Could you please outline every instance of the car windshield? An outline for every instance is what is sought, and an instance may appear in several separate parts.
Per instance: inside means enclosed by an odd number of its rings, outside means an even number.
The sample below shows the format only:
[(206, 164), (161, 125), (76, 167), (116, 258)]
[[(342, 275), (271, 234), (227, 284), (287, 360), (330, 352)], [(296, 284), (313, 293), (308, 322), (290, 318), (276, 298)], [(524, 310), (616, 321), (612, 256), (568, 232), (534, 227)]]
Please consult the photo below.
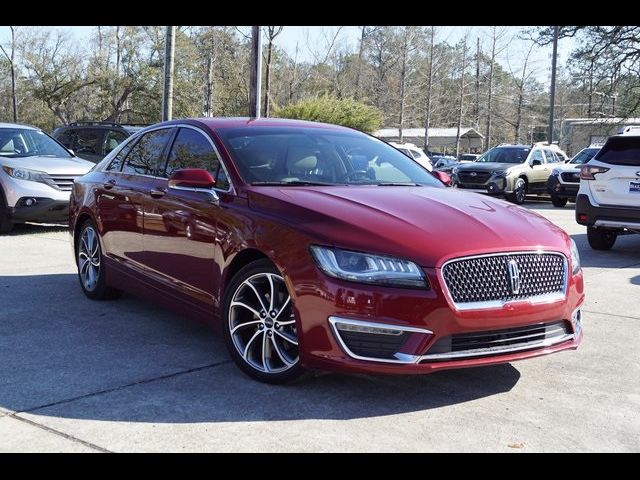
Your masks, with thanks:
[(587, 162), (592, 159), (599, 150), (600, 149), (584, 149), (578, 153), (567, 163), (574, 164), (583, 164)]
[(273, 127), (252, 126), (217, 130), (219, 135), (232, 156), (244, 180), (255, 185), (426, 185), (442, 187), (442, 183), (414, 161), (399, 151), (382, 141), (358, 132), (331, 130), (325, 128)]
[(507, 163), (519, 164), (524, 162), (527, 158), (531, 149), (524, 147), (496, 147), (491, 149), (478, 158), (475, 162), (484, 162)]
[(53, 139), (43, 132), (38, 130), (15, 128), (0, 128), (0, 157), (17, 158), (39, 156), (62, 157), (71, 157), (70, 153)]

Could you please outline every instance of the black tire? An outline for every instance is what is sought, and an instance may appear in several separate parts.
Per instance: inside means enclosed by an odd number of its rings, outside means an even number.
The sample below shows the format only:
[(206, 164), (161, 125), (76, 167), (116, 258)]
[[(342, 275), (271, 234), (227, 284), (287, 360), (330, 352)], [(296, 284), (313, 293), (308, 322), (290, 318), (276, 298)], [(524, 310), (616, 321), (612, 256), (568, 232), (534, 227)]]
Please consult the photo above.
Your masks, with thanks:
[[(282, 275), (270, 261), (265, 259), (251, 262), (236, 273), (226, 289), (222, 304), (222, 327), (225, 343), (234, 362), (242, 371), (255, 380), (270, 384), (286, 384), (301, 378), (305, 372), (300, 363), (298, 346), (283, 339), (287, 337), (298, 341), (296, 323), (291, 304), (291, 300), (283, 302), (288, 292), (284, 282), (279, 283)], [(255, 287), (260, 294), (264, 291), (259, 282), (268, 275), (274, 275), (274, 284), (278, 282), (277, 289), (278, 303), (286, 303), (286, 307), (282, 309), (283, 317), (278, 313), (274, 321), (270, 320), (269, 312), (264, 316), (265, 320), (245, 308), (238, 307), (237, 303), (248, 302), (261, 316), (265, 313), (260, 306), (266, 298), (258, 299), (246, 284), (251, 279), (256, 282)], [(251, 357), (265, 349), (265, 343), (271, 356), (269, 360), (264, 360), (264, 353), (260, 359), (262, 366)], [(276, 320), (286, 318), (282, 323), (294, 323), (279, 327), (279, 331), (287, 335), (282, 336), (275, 331), (279, 324)], [(245, 324), (248, 325), (235, 330), (236, 334), (232, 335), (232, 328)], [(279, 360), (281, 367), (273, 367)], [(290, 361), (290, 365), (284, 362), (283, 358)], [(246, 356), (239, 352), (244, 349)], [(232, 301), (236, 302), (232, 311)], [(277, 307), (274, 300), (274, 312)], [(246, 299), (242, 296), (246, 294)]]
[(568, 200), (567, 198), (560, 197), (553, 195), (551, 197), (552, 205), (553, 203), (554, 207), (563, 208), (567, 204)]
[(520, 177), (515, 181), (513, 193), (506, 195), (506, 199), (511, 202), (520, 205), (524, 203), (526, 197), (527, 189), (527, 184), (525, 180)]
[(597, 250), (610, 250), (615, 244), (618, 234), (619, 233), (613, 230), (598, 228), (587, 226), (587, 239), (592, 249)]
[[(107, 286), (106, 281), (106, 275), (104, 261), (100, 243), (95, 225), (91, 220), (86, 220), (83, 224), (79, 231), (75, 249), (76, 261), (78, 268), (78, 277), (82, 290), (88, 298), (99, 301), (104, 300), (111, 300), (119, 298), (122, 294), (121, 290)], [(95, 237), (96, 252), (91, 259), (98, 259), (97, 275), (93, 275), (94, 281), (88, 285), (83, 276), (82, 272), (95, 266), (85, 253), (81, 258), (81, 250), (83, 250), (83, 239), (89, 228), (93, 230)], [(89, 264), (85, 266), (86, 263), (85, 259), (86, 257)]]
[(4, 197), (4, 193), (0, 188), (0, 234), (9, 233), (13, 228), (13, 222), (9, 219), (8, 214), (8, 208)]

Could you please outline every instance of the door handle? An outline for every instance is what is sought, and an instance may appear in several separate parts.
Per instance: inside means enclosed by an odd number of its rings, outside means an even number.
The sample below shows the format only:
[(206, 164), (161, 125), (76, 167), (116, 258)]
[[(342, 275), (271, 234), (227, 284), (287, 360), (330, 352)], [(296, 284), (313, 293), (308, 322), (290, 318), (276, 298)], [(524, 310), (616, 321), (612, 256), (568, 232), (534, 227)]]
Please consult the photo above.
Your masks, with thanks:
[(104, 189), (109, 190), (113, 188), (115, 186), (116, 182), (114, 179), (107, 181), (103, 186)]
[(162, 189), (152, 189), (149, 193), (151, 197), (155, 198), (159, 198), (163, 197), (166, 193), (166, 190)]

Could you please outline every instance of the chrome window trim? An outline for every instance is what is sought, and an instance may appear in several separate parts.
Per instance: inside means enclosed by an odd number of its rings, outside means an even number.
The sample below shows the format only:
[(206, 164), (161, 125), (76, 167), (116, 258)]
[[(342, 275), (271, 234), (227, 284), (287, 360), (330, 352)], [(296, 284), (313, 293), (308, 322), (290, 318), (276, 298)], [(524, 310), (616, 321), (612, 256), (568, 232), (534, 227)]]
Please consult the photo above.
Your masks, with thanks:
[[(184, 128), (189, 128), (197, 131), (207, 139), (214, 150), (227, 177), (229, 184), (229, 189), (225, 190), (214, 187), (212, 189), (219, 192), (231, 194), (236, 194), (236, 190), (231, 177), (221, 155), (214, 142), (206, 132), (200, 128), (189, 124), (172, 124), (170, 125), (163, 125), (146, 128), (133, 134), (129, 137), (117, 147), (117, 151), (114, 155), (114, 157), (129, 143), (143, 135), (161, 129)], [(168, 178), (155, 175), (138, 174), (126, 173), (122, 171), (112, 171), (106, 169), (111, 162), (111, 161), (101, 169), (102, 172), (111, 174), (130, 175), (165, 180)]]
[[(444, 293), (451, 306), (458, 311), (480, 310), (491, 309), (499, 309), (509, 304), (525, 303), (536, 305), (554, 303), (566, 299), (568, 291), (569, 278), (568, 269), (568, 259), (563, 253), (555, 251), (543, 250), (530, 250), (526, 251), (511, 251), (486, 254), (481, 254), (452, 258), (443, 263), (440, 267), (436, 269), (438, 279), (441, 284)], [(449, 263), (477, 258), (484, 258), (511, 255), (521, 255), (523, 254), (554, 255), (559, 256), (563, 259), (564, 271), (563, 279), (564, 287), (563, 291), (553, 293), (534, 296), (526, 298), (509, 300), (496, 300), (479, 302), (459, 303), (454, 302), (443, 274), (443, 270)]]
[(404, 331), (431, 335), (434, 333), (427, 329), (374, 322), (351, 319), (331, 315), (328, 319), (335, 337), (343, 350), (349, 357), (359, 360), (369, 361), (382, 363), (403, 364), (409, 364), (416, 363), (420, 357), (396, 352), (395, 354), (396, 360), (392, 359), (385, 359), (361, 356), (356, 354), (349, 349), (343, 340), (336, 326), (336, 323), (343, 323), (370, 327)]

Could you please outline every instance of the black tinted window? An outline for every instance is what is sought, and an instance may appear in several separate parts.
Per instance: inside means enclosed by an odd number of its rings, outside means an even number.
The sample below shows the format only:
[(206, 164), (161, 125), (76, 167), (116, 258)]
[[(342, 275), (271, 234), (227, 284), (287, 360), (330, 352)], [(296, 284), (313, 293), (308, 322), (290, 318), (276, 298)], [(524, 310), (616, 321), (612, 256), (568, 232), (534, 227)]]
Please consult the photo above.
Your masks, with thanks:
[(126, 157), (126, 162), (122, 171), (128, 174), (151, 175), (155, 174), (157, 165), (162, 155), (165, 146), (171, 134), (172, 129), (167, 129), (156, 130), (143, 135)]
[(64, 145), (69, 148), (73, 148), (74, 135), (72, 130), (58, 130), (52, 134), (53, 137)]
[(129, 136), (121, 131), (110, 130), (106, 132), (104, 139), (104, 155), (108, 154), (112, 151)]
[(611, 137), (596, 155), (594, 159), (607, 163), (621, 165), (640, 166), (640, 137)]
[(220, 160), (209, 140), (201, 133), (195, 130), (188, 128), (181, 128), (178, 133), (171, 149), (167, 163), (164, 176), (168, 177), (176, 170), (186, 168), (194, 168), (207, 170), (213, 175), (216, 180), (216, 187), (223, 189), (228, 188), (228, 180), (221, 167)]
[(101, 147), (104, 131), (99, 129), (81, 129), (76, 131), (76, 138), (72, 148), (76, 155), (88, 154), (95, 155), (102, 155)]

